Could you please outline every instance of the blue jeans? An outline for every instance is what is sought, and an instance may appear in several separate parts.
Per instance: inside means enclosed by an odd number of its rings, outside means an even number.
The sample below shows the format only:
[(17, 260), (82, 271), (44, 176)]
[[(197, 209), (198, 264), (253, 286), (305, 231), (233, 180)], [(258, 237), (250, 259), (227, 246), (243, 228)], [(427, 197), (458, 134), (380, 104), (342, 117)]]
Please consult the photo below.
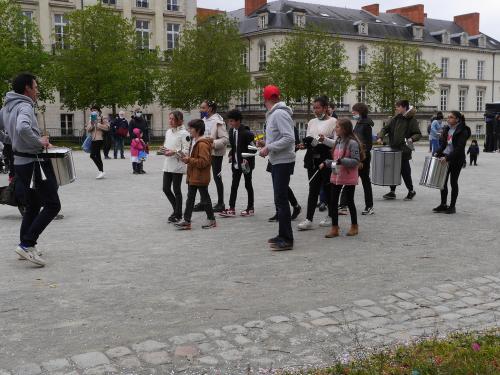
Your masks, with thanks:
[[(16, 196), (25, 203), (26, 209), (21, 226), (20, 233), (20, 243), (26, 246), (35, 246), (40, 235), (56, 216), (60, 210), (61, 206), (58, 194), (58, 186), (52, 166), (49, 162), (40, 162), (47, 180), (42, 180), (40, 169), (38, 162), (24, 165), (15, 165), (16, 185)], [(30, 186), (33, 174), (33, 170), (35, 175), (35, 188), (31, 190)]]
[(113, 146), (114, 156), (115, 160), (117, 157), (118, 151), (120, 151), (121, 157), (122, 158), (124, 158), (124, 139), (125, 138), (116, 136), (115, 138), (114, 136), (114, 142)]
[(278, 164), (272, 165), (272, 176), (274, 195), (274, 199), (277, 210), (279, 225), (279, 230), (278, 237), (279, 237), (287, 242), (293, 243), (293, 233), (291, 223), (291, 212), (288, 197), (288, 193), (290, 178), (294, 171), (294, 167), (295, 163), (287, 163), (283, 164)]

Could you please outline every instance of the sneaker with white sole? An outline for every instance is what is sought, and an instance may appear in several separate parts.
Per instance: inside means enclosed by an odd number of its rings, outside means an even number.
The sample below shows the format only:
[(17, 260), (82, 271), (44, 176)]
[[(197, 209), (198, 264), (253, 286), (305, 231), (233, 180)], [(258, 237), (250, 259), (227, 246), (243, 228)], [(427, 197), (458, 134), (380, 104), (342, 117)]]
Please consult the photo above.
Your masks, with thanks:
[(332, 219), (328, 215), (319, 223), (320, 227), (331, 227), (332, 225)]
[(97, 179), (103, 179), (105, 176), (105, 172), (99, 172), (96, 178)]
[(249, 217), (254, 216), (254, 210), (252, 209), (248, 209), (241, 211), (240, 216), (245, 217)]
[(348, 215), (349, 212), (347, 207), (343, 206), (340, 206), (338, 210), (338, 215)]
[(215, 218), (214, 220), (207, 220), (207, 222), (206, 223), (202, 225), (202, 229), (209, 229), (216, 228), (217, 226)]
[(18, 245), (15, 250), (16, 253), (21, 257), (40, 267), (44, 267), (46, 263), (45, 262), (37, 253), (35, 248), (33, 247), (27, 247), (20, 245)]
[(234, 208), (229, 208), (231, 209), (226, 209), (220, 212), (219, 211), (219, 216), (224, 217), (236, 217), (236, 213)]
[[(35, 253), (40, 257), (44, 256), (43, 255), (42, 250), (40, 249), (35, 246), (33, 246)], [(19, 256), (18, 260), (25, 260), (27, 259), (20, 255)]]
[(297, 228), (302, 231), (309, 230), (313, 229), (313, 222), (307, 219), (302, 222), (298, 224)]
[(373, 215), (374, 213), (374, 211), (373, 207), (366, 207), (364, 211), (362, 211), (362, 215)]

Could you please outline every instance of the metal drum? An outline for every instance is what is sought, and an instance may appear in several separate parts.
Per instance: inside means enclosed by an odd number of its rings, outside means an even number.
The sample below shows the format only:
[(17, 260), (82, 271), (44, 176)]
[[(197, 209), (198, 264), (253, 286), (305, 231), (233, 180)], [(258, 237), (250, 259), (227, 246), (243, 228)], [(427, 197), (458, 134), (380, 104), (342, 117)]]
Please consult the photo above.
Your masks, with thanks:
[(443, 163), (436, 157), (426, 156), (424, 166), (420, 181), (420, 185), (425, 186), (431, 188), (439, 189), (443, 189), (446, 177), (448, 170), (448, 163)]
[(399, 150), (393, 149), (389, 147), (379, 147), (373, 149), (372, 160), (372, 176), (371, 180), (374, 185), (385, 186), (392, 186), (401, 185), (401, 172), (402, 152)]
[(61, 186), (66, 185), (75, 181), (76, 179), (76, 173), (72, 155), (72, 150), (68, 148), (62, 147), (55, 147), (47, 150), (48, 158), (51, 162), (58, 185)]

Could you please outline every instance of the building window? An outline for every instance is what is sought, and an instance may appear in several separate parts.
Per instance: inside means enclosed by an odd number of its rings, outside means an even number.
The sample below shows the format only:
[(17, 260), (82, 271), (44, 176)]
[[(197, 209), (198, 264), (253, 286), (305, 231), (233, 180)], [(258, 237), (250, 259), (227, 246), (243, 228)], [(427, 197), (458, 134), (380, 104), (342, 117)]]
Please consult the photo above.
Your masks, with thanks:
[(336, 105), (337, 109), (344, 107), (345, 103), (345, 98), (342, 94), (342, 96), (339, 96), (335, 98), (336, 100)]
[(476, 124), (476, 135), (479, 139), (480, 134), (481, 136), (482, 134), (483, 125), (479, 124)]
[(179, 38), (180, 32), (180, 24), (167, 23), (167, 50), (171, 50), (177, 47), (178, 45)]
[(167, 0), (167, 10), (170, 11), (179, 11), (179, 7), (178, 0)]
[(442, 58), (441, 63), (441, 78), (448, 78), (448, 73), (449, 59), (447, 58)]
[(357, 91), (357, 101), (361, 103), (366, 103), (366, 85), (359, 85)]
[(415, 58), (418, 66), (421, 66), (422, 58), (422, 51), (421, 53), (420, 51), (415, 54)]
[(485, 91), (482, 89), (478, 89), (477, 92), (477, 112), (481, 112), (484, 111), (484, 97)]
[(442, 111), (446, 111), (448, 107), (448, 103), (449, 89), (447, 88), (441, 88), (440, 93), (440, 110)]
[(484, 71), (485, 61), (478, 61), (477, 70), (477, 79), (480, 80), (484, 80)]
[(146, 120), (148, 127), (148, 129), (152, 129), (153, 119), (153, 114), (143, 114), (145, 120)]
[(268, 24), (268, 15), (266, 14), (262, 14), (264, 15), (259, 16), (259, 27), (260, 29), (264, 29), (267, 28)]
[(243, 65), (248, 68), (248, 50), (246, 49), (241, 53), (242, 63)]
[(137, 20), (136, 23), (136, 31), (138, 47), (140, 49), (149, 49), (149, 38), (150, 34), (149, 25), (149, 21), (141, 20)]
[(467, 89), (459, 89), (459, 111), (465, 111), (466, 105), (466, 103)]
[(267, 48), (265, 43), (261, 43), (260, 45), (259, 43), (259, 70), (265, 70), (266, 65), (267, 61)]
[(358, 68), (359, 70), (363, 70), (365, 67), (367, 62), (366, 60), (367, 50), (365, 47), (361, 47), (358, 51)]
[(61, 136), (69, 136), (73, 135), (73, 114), (61, 114), (60, 116), (60, 120)]
[(66, 38), (68, 22), (64, 14), (57, 14), (55, 15), (54, 16), (54, 24), (55, 44), (56, 48), (62, 49), (67, 48)]
[(467, 64), (467, 60), (461, 59), (460, 62), (460, 79), (466, 79)]
[(294, 16), (294, 23), (296, 27), (301, 27), (299, 28), (305, 27), (306, 21), (305, 15), (300, 13), (295, 13)]
[(116, 0), (102, 0), (103, 5), (104, 4), (111, 5), (116, 5)]
[(136, 0), (136, 7), (141, 8), (148, 8), (149, 6), (149, 0)]
[(248, 104), (248, 92), (244, 91), (240, 96), (239, 100), (242, 107), (246, 107)]

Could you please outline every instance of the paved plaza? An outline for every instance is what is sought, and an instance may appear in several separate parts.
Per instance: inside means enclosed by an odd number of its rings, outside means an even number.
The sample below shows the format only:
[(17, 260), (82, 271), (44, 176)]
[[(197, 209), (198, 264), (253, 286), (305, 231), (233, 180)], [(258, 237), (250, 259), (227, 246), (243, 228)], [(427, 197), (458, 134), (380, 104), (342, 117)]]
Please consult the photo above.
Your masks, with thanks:
[[(0, 375), (43, 374), (238, 374), (259, 373), (259, 369), (322, 365), (353, 350), (374, 348), (433, 334), (441, 335), (456, 330), (500, 327), (500, 291), (499, 216), (500, 154), (480, 154), (477, 166), (462, 170), (456, 215), (432, 214), (431, 209), (439, 204), (439, 190), (417, 186), (427, 149), (420, 147), (414, 155), (413, 176), (417, 194), (413, 202), (404, 202), (405, 188), (397, 188), (398, 200), (382, 201), (386, 188), (374, 187), (375, 216), (360, 216), (363, 205), (361, 185), (357, 188), (356, 197), (361, 235), (351, 238), (324, 239), (327, 228), (295, 233), (295, 249), (289, 252), (271, 252), (266, 242), (277, 233), (277, 225), (266, 221), (274, 212), (270, 175), (265, 172), (266, 161), (258, 157), (254, 178), (256, 197), (256, 217), (219, 219), (217, 229), (203, 230), (204, 213), (194, 213), (192, 232), (179, 232), (166, 222), (172, 210), (162, 191), (162, 156), (152, 155), (145, 165), (146, 175), (132, 175), (130, 160), (105, 160), (106, 179), (95, 180), (96, 170), (88, 155), (77, 151), (74, 155), (79, 180), (60, 189), (64, 220), (52, 222), (38, 244), (44, 252), (47, 266), (40, 269), (18, 260), (13, 248), (18, 242), (20, 216), (15, 208), (0, 205)], [(294, 226), (305, 217), (307, 190), (306, 170), (302, 167), (303, 152), (299, 152), (292, 186), (304, 210)], [(223, 172), (227, 205), (230, 185), (230, 166), (226, 163)], [(236, 210), (246, 209), (246, 190), (241, 185)], [(349, 217), (341, 217), (341, 229), (348, 229)], [(0, 175), (0, 186), (6, 185), (6, 175)], [(317, 211), (315, 225), (325, 216)], [(210, 186), (211, 197), (215, 198), (215, 188)]]

